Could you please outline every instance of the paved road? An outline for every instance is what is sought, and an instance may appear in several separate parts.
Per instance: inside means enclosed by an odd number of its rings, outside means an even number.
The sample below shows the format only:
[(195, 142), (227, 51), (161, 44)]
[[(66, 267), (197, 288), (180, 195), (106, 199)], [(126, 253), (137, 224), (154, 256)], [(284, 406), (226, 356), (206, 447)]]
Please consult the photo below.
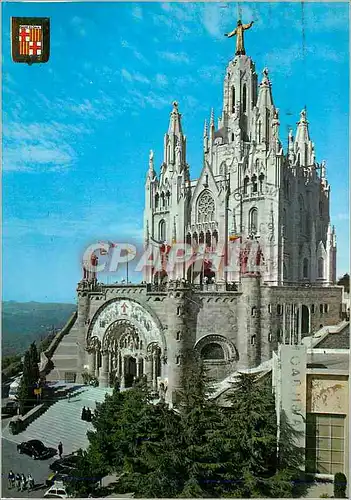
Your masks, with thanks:
[[(50, 472), (49, 464), (59, 457), (56, 456), (47, 460), (34, 460), (29, 456), (17, 453), (17, 444), (2, 438), (2, 494), (2, 498), (25, 498), (29, 497), (42, 498), (45, 492), (49, 488), (44, 484)], [(12, 469), (14, 473), (23, 473), (26, 477), (30, 471), (37, 486), (32, 492), (21, 492), (16, 489), (9, 489), (7, 477), (9, 472)], [(9, 419), (2, 419), (2, 426), (7, 425)]]

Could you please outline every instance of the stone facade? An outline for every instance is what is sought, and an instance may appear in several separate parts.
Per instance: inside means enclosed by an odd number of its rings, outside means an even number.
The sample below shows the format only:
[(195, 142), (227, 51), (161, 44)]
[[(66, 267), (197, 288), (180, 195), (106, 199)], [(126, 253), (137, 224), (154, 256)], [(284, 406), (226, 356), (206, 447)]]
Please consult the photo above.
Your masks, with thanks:
[(164, 156), (159, 177), (155, 172), (154, 157), (151, 151), (146, 182), (144, 219), (145, 243), (166, 247), (176, 242), (188, 242), (196, 253), (202, 244), (210, 256), (223, 250), (231, 256), (231, 267), (202, 264), (199, 271), (193, 264), (175, 267), (171, 272), (155, 272), (146, 267), (143, 285), (101, 285), (93, 274), (86, 273), (78, 286), (78, 314), (75, 323), (50, 357), (54, 367), (48, 377), (62, 379), (75, 375), (78, 383), (85, 371), (96, 376), (103, 387), (110, 384), (118, 377), (123, 387), (131, 386), (135, 377), (145, 376), (154, 390), (163, 392), (169, 402), (174, 402), (182, 371), (182, 353), (185, 348), (198, 350), (213, 377), (219, 382), (237, 370), (253, 368), (270, 359), (280, 343), (294, 345), (323, 326), (338, 324), (341, 316), (342, 288), (335, 286), (336, 242), (329, 215), (330, 187), (326, 179), (325, 164), (316, 163), (314, 146), (310, 139), (305, 109), (301, 113), (295, 138), (289, 133), (288, 151), (284, 152), (279, 139), (279, 114), (273, 103), (271, 84), (266, 69), (258, 86), (254, 62), (244, 54), (231, 60), (225, 73), (223, 110), (216, 129), (212, 112), (209, 127), (205, 124), (203, 142), (203, 168), (199, 179), (192, 181), (186, 158), (186, 138), (183, 134), (178, 104), (174, 102), (168, 131), (164, 139)]

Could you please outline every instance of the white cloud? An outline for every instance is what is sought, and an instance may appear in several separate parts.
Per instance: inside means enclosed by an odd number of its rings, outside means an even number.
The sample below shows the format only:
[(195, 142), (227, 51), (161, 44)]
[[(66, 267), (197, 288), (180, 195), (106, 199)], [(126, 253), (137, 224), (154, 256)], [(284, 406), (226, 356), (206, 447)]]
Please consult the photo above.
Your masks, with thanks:
[(166, 76), (167, 75), (161, 74), (157, 74), (156, 77), (156, 83), (161, 86), (167, 85), (168, 84), (168, 80)]
[(332, 220), (345, 221), (349, 221), (350, 217), (350, 214), (348, 213), (339, 213), (332, 217)]
[(139, 6), (134, 6), (132, 9), (132, 16), (134, 19), (141, 20), (143, 19), (143, 12), (141, 7)]
[[(150, 64), (146, 57), (140, 52), (132, 45), (126, 40), (122, 39), (121, 44), (122, 47), (130, 50), (135, 58), (141, 61), (143, 64), (148, 65)], [(115, 56), (111, 54), (111, 58)]]
[(74, 134), (90, 133), (88, 129), (78, 126), (61, 125), (55, 122), (49, 123), (32, 123), (27, 125), (22, 122), (10, 122), (4, 129), (4, 136), (3, 167), (4, 171), (19, 171), (36, 173), (37, 172), (63, 170), (71, 166), (75, 161), (77, 156), (75, 151), (71, 145)]
[(182, 52), (177, 53), (177, 52), (162, 51), (158, 51), (157, 53), (160, 57), (169, 61), (169, 62), (189, 64), (189, 59), (186, 53)]
[(160, 109), (166, 106), (169, 106), (172, 101), (172, 97), (166, 97), (162, 95), (159, 95), (152, 91), (146, 92), (140, 92), (135, 89), (131, 89), (128, 93), (128, 97), (123, 100), (124, 104), (129, 107), (133, 107), (137, 109), (142, 108), (149, 106), (153, 108)]
[(208, 66), (204, 66), (199, 69), (198, 73), (201, 79), (209, 80), (212, 82), (217, 84), (218, 83), (223, 80), (224, 75), (223, 74), (223, 67), (212, 65)]
[(136, 82), (149, 84), (151, 82), (150, 81), (146, 76), (141, 74), (137, 72), (129, 73), (126, 69), (122, 68), (121, 73), (122, 77), (126, 80), (130, 82)]

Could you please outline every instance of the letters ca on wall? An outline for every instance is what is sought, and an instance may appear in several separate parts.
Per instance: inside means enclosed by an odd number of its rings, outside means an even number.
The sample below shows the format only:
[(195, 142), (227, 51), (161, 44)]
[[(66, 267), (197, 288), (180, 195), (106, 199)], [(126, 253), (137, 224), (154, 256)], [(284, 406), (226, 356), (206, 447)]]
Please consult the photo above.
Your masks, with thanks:
[(311, 389), (310, 400), (311, 406), (309, 411), (317, 413), (340, 413), (344, 414), (348, 413), (348, 384), (346, 380), (322, 379), (315, 378), (311, 380), (310, 391)]

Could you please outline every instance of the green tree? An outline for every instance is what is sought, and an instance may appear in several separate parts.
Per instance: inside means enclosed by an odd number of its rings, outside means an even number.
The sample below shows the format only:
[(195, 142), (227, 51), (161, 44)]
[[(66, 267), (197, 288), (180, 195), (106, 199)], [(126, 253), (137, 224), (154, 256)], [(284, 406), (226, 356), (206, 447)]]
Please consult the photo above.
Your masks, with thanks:
[(111, 396), (106, 396), (105, 401), (97, 406), (93, 419), (94, 432), (88, 432), (89, 444), (87, 452), (82, 453), (77, 477), (85, 480), (72, 482), (74, 491), (82, 497), (96, 488), (92, 477), (113, 473), (119, 477), (115, 493), (133, 492), (135, 497), (288, 497), (293, 493), (293, 481), (300, 463), (300, 458), (294, 447), (289, 427), (283, 421), (281, 428), (281, 442), (277, 454), (277, 431), (275, 405), (270, 382), (251, 374), (239, 376), (228, 399), (231, 407), (224, 407), (210, 397), (212, 383), (201, 360), (195, 357), (193, 353), (185, 352), (182, 358), (183, 372), (176, 409), (172, 409), (162, 401), (154, 405), (147, 386), (144, 380), (128, 391), (121, 393), (117, 384)]
[(20, 411), (22, 415), (24, 413), (29, 409), (35, 404), (36, 398), (34, 394), (34, 389), (39, 378), (39, 371), (37, 359), (38, 359), (38, 354), (34, 342), (26, 352), (25, 352), (23, 364), (23, 373), (19, 387), (17, 393), (17, 400), (19, 401)]
[(224, 416), (225, 412), (216, 402), (208, 398), (213, 391), (212, 381), (208, 375), (202, 360), (191, 351), (186, 351), (183, 355), (183, 368), (181, 382), (181, 391), (179, 391), (179, 408), (181, 419), (180, 432), (182, 439), (183, 470), (181, 471), (184, 478), (184, 486), (180, 496), (187, 497), (219, 496), (228, 490), (228, 477), (232, 471), (230, 453), (232, 451), (228, 445), (228, 439), (224, 438), (225, 424)]
[(344, 286), (345, 292), (348, 293), (350, 292), (350, 277), (348, 273), (346, 273), (337, 281), (337, 285)]

